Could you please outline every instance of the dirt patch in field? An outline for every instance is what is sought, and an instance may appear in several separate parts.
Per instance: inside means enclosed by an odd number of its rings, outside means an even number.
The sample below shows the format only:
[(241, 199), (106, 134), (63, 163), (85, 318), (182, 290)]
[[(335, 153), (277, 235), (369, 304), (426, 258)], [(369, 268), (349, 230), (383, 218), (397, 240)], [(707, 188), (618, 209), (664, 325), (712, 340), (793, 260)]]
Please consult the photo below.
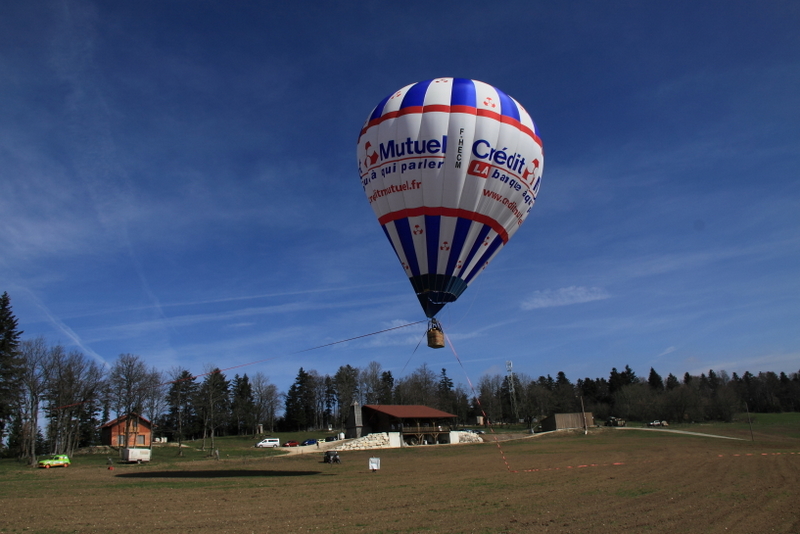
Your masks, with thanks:
[[(5, 473), (0, 488), (3, 505), (0, 532), (102, 533), (278, 533), (323, 531), (331, 533), (466, 532), (495, 533), (651, 532), (676, 533), (726, 532), (743, 533), (800, 533), (800, 444), (797, 440), (737, 441), (667, 433), (594, 431), (588, 433), (561, 433), (498, 441), (486, 434), (487, 443), (449, 446), (426, 446), (382, 451), (342, 453), (342, 465), (323, 464), (321, 453), (268, 458), (186, 462), (114, 467), (113, 472), (100, 465), (81, 465), (80, 459), (69, 469), (38, 470), (22, 468)], [(368, 468), (370, 456), (381, 458), (381, 470), (372, 473)]]

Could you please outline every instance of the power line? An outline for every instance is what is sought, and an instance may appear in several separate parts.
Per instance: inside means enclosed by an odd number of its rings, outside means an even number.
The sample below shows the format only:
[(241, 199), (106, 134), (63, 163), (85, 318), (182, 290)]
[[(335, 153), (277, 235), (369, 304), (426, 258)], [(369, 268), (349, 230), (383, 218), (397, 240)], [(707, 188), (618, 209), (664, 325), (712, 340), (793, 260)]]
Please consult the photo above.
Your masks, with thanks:
[[(249, 362), (221, 369), (215, 369), (206, 373), (202, 373), (188, 377), (169, 381), (153, 386), (153, 389), (180, 382), (190, 380), (194, 380), (200, 377), (244, 367), (277, 359), (284, 357), (320, 349), (338, 344), (392, 331), (423, 323), (424, 321), (417, 321), (365, 334), (321, 345), (301, 350), (295, 352)], [(57, 407), (54, 410), (59, 410), (82, 405), (91, 401), (90, 399)]]

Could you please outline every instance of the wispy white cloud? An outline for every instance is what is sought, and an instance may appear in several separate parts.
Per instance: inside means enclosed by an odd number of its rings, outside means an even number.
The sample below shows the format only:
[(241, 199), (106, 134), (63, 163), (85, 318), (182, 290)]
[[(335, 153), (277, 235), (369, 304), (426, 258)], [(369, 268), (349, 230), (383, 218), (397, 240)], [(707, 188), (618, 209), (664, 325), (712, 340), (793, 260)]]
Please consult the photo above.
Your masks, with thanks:
[(800, 361), (800, 354), (796, 351), (786, 351), (784, 352), (774, 352), (757, 355), (753, 355), (741, 354), (736, 357), (723, 360), (715, 360), (708, 359), (705, 367), (700, 367), (696, 365), (687, 372), (693, 375), (699, 375), (702, 373), (708, 373), (709, 369), (713, 370), (717, 372), (724, 370), (728, 372), (736, 372), (741, 374), (747, 371), (754, 373), (771, 370), (791, 372), (798, 367), (796, 362)]
[(100, 355), (84, 343), (80, 336), (71, 328), (65, 324), (51, 313), (47, 307), (43, 304), (40, 301), (36, 296), (29, 292), (31, 298), (46, 316), (53, 326), (59, 331), (68, 337), (74, 345), (106, 367), (109, 367), (108, 362)]
[(523, 310), (528, 310), (576, 304), (588, 302), (610, 298), (610, 294), (605, 289), (596, 287), (569, 286), (555, 290), (536, 291), (526, 299), (520, 305)]
[[(269, 306), (253, 307), (224, 311), (217, 311), (208, 313), (186, 314), (149, 320), (119, 324), (106, 327), (100, 327), (95, 330), (95, 342), (113, 339), (126, 339), (144, 335), (165, 328), (177, 329), (191, 327), (202, 324), (213, 323), (229, 327), (233, 325), (241, 327), (247, 318), (268, 315), (281, 315), (294, 312), (329, 310), (357, 307), (363, 305), (365, 301), (340, 301), (328, 303), (298, 301)], [(385, 299), (373, 302), (384, 302)]]
[(670, 346), (658, 355), (657, 357), (661, 357), (674, 352), (676, 351), (676, 348), (674, 346)]

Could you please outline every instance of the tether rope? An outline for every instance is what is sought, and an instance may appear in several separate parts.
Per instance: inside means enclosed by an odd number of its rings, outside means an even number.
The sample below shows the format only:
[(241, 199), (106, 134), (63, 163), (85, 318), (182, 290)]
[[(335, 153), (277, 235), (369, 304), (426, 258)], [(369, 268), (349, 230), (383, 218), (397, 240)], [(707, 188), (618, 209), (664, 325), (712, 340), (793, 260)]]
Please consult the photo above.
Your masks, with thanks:
[(454, 355), (456, 360), (464, 373), (466, 379), (472, 392), (474, 398), (479, 408), (484, 419), (487, 423), (506, 469), (511, 473), (518, 473), (519, 471), (511, 469), (510, 465), (506, 457), (505, 453), (495, 432), (490, 418), (487, 415), (480, 401), (480, 398), (476, 391), (474, 386), (451, 340), (443, 328), (443, 333)]

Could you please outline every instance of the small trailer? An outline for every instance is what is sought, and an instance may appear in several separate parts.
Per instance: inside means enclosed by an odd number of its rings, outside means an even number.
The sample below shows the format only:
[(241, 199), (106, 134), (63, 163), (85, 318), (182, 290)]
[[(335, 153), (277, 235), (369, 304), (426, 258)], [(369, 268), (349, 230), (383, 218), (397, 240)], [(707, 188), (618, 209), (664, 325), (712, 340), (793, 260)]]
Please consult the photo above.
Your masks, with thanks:
[(149, 462), (151, 459), (151, 450), (147, 448), (123, 448), (122, 451), (122, 462), (135, 463)]

